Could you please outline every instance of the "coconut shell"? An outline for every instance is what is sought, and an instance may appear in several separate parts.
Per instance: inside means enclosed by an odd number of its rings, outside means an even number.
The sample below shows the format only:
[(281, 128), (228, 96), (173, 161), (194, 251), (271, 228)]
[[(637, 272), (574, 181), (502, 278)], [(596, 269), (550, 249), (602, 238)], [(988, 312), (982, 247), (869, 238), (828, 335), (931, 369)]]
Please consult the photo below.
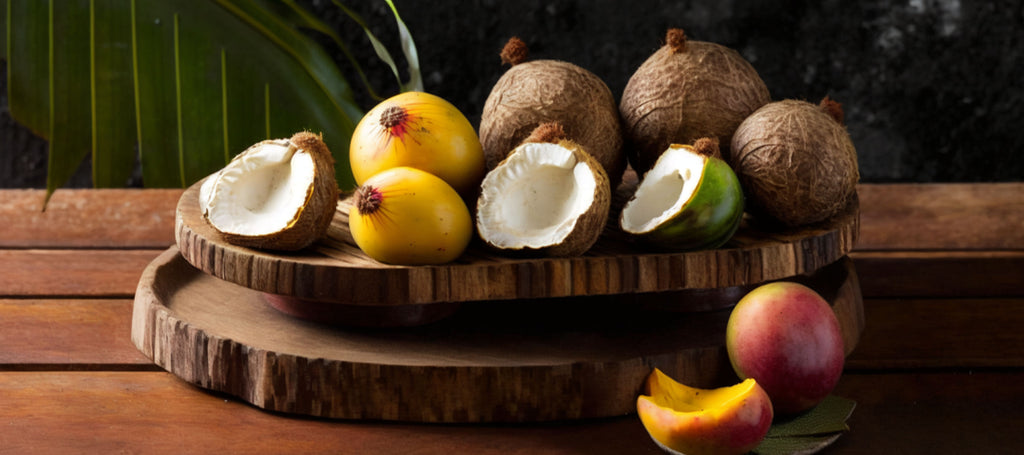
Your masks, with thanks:
[(630, 164), (641, 175), (652, 166), (662, 152), (672, 143), (689, 144), (702, 137), (717, 137), (721, 140), (723, 157), (728, 157), (731, 140), (734, 130), (749, 114), (770, 101), (769, 91), (755, 69), (735, 50), (715, 43), (686, 40), (681, 30), (671, 29), (666, 39), (666, 44), (649, 57), (630, 78), (624, 90), (619, 108), (622, 119), (626, 153)]
[(515, 64), (496, 83), (487, 99), (482, 113), (479, 134), (488, 169), (493, 169), (514, 149), (525, 140), (538, 125), (548, 122), (557, 122), (562, 125), (568, 138), (578, 143), (594, 156), (615, 184), (620, 180), (626, 166), (626, 160), (622, 150), (623, 140), (616, 101), (607, 85), (594, 74), (574, 64), (555, 60), (537, 60)]
[(336, 210), (339, 195), (339, 191), (335, 177), (333, 156), (320, 136), (309, 132), (298, 132), (289, 139), (301, 150), (311, 154), (314, 163), (315, 173), (311, 193), (307, 196), (307, 201), (295, 222), (287, 228), (269, 235), (243, 235), (221, 232), (227, 242), (237, 245), (268, 250), (297, 251), (305, 248), (326, 235)]
[(683, 145), (673, 146), (659, 157), (659, 162), (664, 159), (666, 164), (680, 156), (687, 156), (691, 153), (703, 156), (701, 160), (701, 170), (696, 187), (692, 193), (661, 192), (641, 191), (646, 184), (664, 179), (642, 180), (636, 194), (646, 198), (658, 199), (670, 196), (678, 199), (683, 196), (683, 205), (676, 212), (648, 230), (638, 230), (626, 220), (629, 215), (640, 203), (635, 195), (620, 212), (619, 225), (622, 230), (642, 242), (662, 250), (687, 251), (718, 248), (731, 239), (741, 223), (744, 211), (744, 201), (740, 183), (729, 165), (719, 157), (717, 140), (704, 138), (695, 142), (693, 146)]
[[(581, 255), (590, 249), (600, 237), (607, 223), (611, 204), (611, 187), (609, 179), (599, 162), (579, 144), (567, 139), (558, 139), (552, 142), (572, 152), (573, 156), (577, 161), (586, 163), (592, 172), (596, 183), (593, 201), (588, 210), (579, 216), (573, 229), (560, 243), (538, 248), (524, 248), (512, 251), (508, 248), (504, 248), (493, 244), (487, 239), (481, 236), (485, 244), (497, 250), (536, 256), (561, 257), (572, 257)], [(506, 162), (518, 150), (518, 146), (498, 165), (496, 169)], [(481, 201), (477, 206), (483, 206), (491, 202), (483, 202), (487, 192), (482, 190)], [(478, 225), (483, 222), (478, 216), (477, 221)]]
[(739, 178), (748, 200), (748, 212), (758, 216), (767, 216), (789, 227), (815, 223), (832, 217), (845, 207), (856, 190), (859, 174), (856, 150), (845, 127), (840, 123), (841, 115), (836, 115), (837, 105), (826, 100), (822, 106), (799, 100), (785, 100), (771, 103), (758, 110), (740, 124), (733, 137), (731, 165)]
[(600, 163), (580, 145), (568, 140), (561, 140), (558, 145), (572, 150), (575, 158), (580, 161), (585, 162), (593, 172), (596, 183), (593, 203), (587, 211), (577, 219), (576, 226), (566, 239), (560, 244), (549, 247), (545, 252), (548, 256), (563, 257), (571, 257), (581, 255), (587, 251), (596, 243), (606, 226), (609, 214), (611, 201), (611, 183)]

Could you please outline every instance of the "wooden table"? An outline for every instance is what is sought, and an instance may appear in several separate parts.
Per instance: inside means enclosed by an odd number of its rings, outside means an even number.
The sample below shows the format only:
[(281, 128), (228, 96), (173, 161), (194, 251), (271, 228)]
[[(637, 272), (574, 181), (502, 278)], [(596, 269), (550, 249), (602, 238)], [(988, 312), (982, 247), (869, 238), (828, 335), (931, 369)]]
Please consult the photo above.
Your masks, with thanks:
[[(174, 209), (181, 190), (58, 190), (41, 214), (42, 190), (4, 190), (0, 192), (0, 453), (289, 453), (660, 454), (635, 415), (588, 421), (522, 425), (454, 425), (322, 420), (275, 414), (193, 386), (155, 366), (130, 343), (132, 298), (143, 268), (173, 242)], [(866, 328), (835, 393), (858, 401), (849, 432), (825, 453), (1021, 453), (1024, 449), (1024, 184), (861, 184), (861, 236), (853, 255), (865, 298)]]

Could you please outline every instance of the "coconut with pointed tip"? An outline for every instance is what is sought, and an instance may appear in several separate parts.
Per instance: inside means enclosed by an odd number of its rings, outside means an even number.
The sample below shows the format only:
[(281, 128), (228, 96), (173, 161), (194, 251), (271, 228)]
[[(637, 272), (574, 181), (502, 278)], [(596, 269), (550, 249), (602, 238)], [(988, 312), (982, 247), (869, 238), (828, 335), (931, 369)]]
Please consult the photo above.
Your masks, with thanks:
[(506, 45), (501, 53), (503, 61), (512, 65), (495, 84), (486, 101), (482, 112), (479, 133), (488, 169), (493, 169), (514, 149), (526, 139), (537, 126), (543, 123), (556, 122), (562, 125), (568, 139), (580, 145), (599, 162), (614, 186), (619, 182), (626, 166), (626, 160), (622, 148), (622, 133), (616, 101), (607, 85), (595, 74), (572, 63), (555, 60), (539, 60), (527, 61), (528, 50), (525, 43), (513, 36)]
[(734, 50), (716, 43), (688, 40), (682, 29), (670, 29), (666, 35), (666, 43), (643, 63), (630, 78), (624, 90), (619, 107), (622, 118), (625, 147), (630, 164), (640, 174), (646, 172), (669, 145), (674, 143), (689, 144), (701, 137), (717, 137), (721, 140), (722, 154), (728, 160), (730, 142), (734, 130), (749, 114), (770, 101), (769, 91), (753, 66)]
[(482, 241), (499, 250), (534, 253), (549, 256), (567, 257), (583, 254), (597, 241), (607, 222), (611, 198), (610, 182), (602, 166), (580, 145), (564, 138), (564, 130), (556, 124), (542, 124), (528, 140), (517, 147), (497, 166), (485, 176), (477, 206), (477, 228)]
[(729, 166), (720, 157), (716, 139), (701, 138), (693, 146), (673, 144), (662, 153), (652, 168), (643, 177), (632, 199), (627, 202), (620, 215), (620, 228), (644, 242), (664, 249), (679, 250), (713, 249), (727, 242), (736, 231), (743, 217), (744, 200), (739, 181)]
[(733, 156), (730, 163), (740, 179), (747, 196), (751, 213), (774, 220), (791, 227), (805, 225), (831, 218), (843, 209), (855, 194), (859, 175), (857, 153), (843, 122), (843, 113), (840, 104), (826, 97), (817, 105), (801, 100), (785, 100), (767, 104), (741, 123), (733, 138)]
[(335, 212), (339, 191), (335, 178), (333, 157), (319, 135), (301, 131), (288, 139), (266, 140), (253, 145), (238, 155), (227, 166), (205, 179), (200, 190), (200, 205), (203, 216), (228, 242), (236, 245), (273, 250), (298, 250), (308, 246), (325, 235)]

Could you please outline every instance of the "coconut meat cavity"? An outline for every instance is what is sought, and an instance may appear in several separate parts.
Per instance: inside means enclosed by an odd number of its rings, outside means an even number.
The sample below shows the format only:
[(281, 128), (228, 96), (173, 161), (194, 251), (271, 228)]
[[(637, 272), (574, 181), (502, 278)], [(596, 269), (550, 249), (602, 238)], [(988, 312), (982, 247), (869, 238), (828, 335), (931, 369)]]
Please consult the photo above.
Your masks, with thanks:
[(699, 185), (705, 160), (702, 156), (688, 152), (683, 149), (669, 148), (658, 160), (652, 169), (646, 173), (631, 201), (623, 208), (621, 226), (626, 232), (635, 233), (649, 232), (679, 212), (690, 199)]
[(505, 163), (487, 176), (483, 185), (483, 195), (479, 207), (481, 220), (487, 220), (479, 225), (481, 236), (496, 246), (504, 248), (541, 248), (560, 243), (574, 230), (577, 219), (593, 205), (596, 182), (593, 173), (586, 164), (577, 160), (571, 151), (556, 144), (546, 143), (531, 143), (524, 145), (509, 157)]
[(315, 171), (312, 156), (298, 148), (287, 139), (260, 143), (237, 157), (223, 169), (204, 182), (201, 200), (205, 202), (204, 210), (210, 222), (220, 231), (240, 235), (263, 235), (278, 232), (291, 226), (297, 219), (312, 192)]

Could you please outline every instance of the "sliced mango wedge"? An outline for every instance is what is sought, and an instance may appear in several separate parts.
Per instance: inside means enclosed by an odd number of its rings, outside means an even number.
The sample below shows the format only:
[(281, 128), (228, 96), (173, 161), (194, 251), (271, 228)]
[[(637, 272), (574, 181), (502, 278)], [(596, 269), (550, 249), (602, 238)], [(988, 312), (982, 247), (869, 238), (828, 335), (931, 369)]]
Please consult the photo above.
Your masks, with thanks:
[(656, 443), (667, 451), (691, 455), (714, 454), (744, 454), (755, 448), (764, 438), (771, 425), (773, 412), (769, 397), (754, 379), (747, 379), (736, 385), (714, 389), (703, 389), (686, 386), (672, 379), (657, 368), (647, 378), (644, 395), (638, 396), (637, 407), (639, 416), (645, 428)]

